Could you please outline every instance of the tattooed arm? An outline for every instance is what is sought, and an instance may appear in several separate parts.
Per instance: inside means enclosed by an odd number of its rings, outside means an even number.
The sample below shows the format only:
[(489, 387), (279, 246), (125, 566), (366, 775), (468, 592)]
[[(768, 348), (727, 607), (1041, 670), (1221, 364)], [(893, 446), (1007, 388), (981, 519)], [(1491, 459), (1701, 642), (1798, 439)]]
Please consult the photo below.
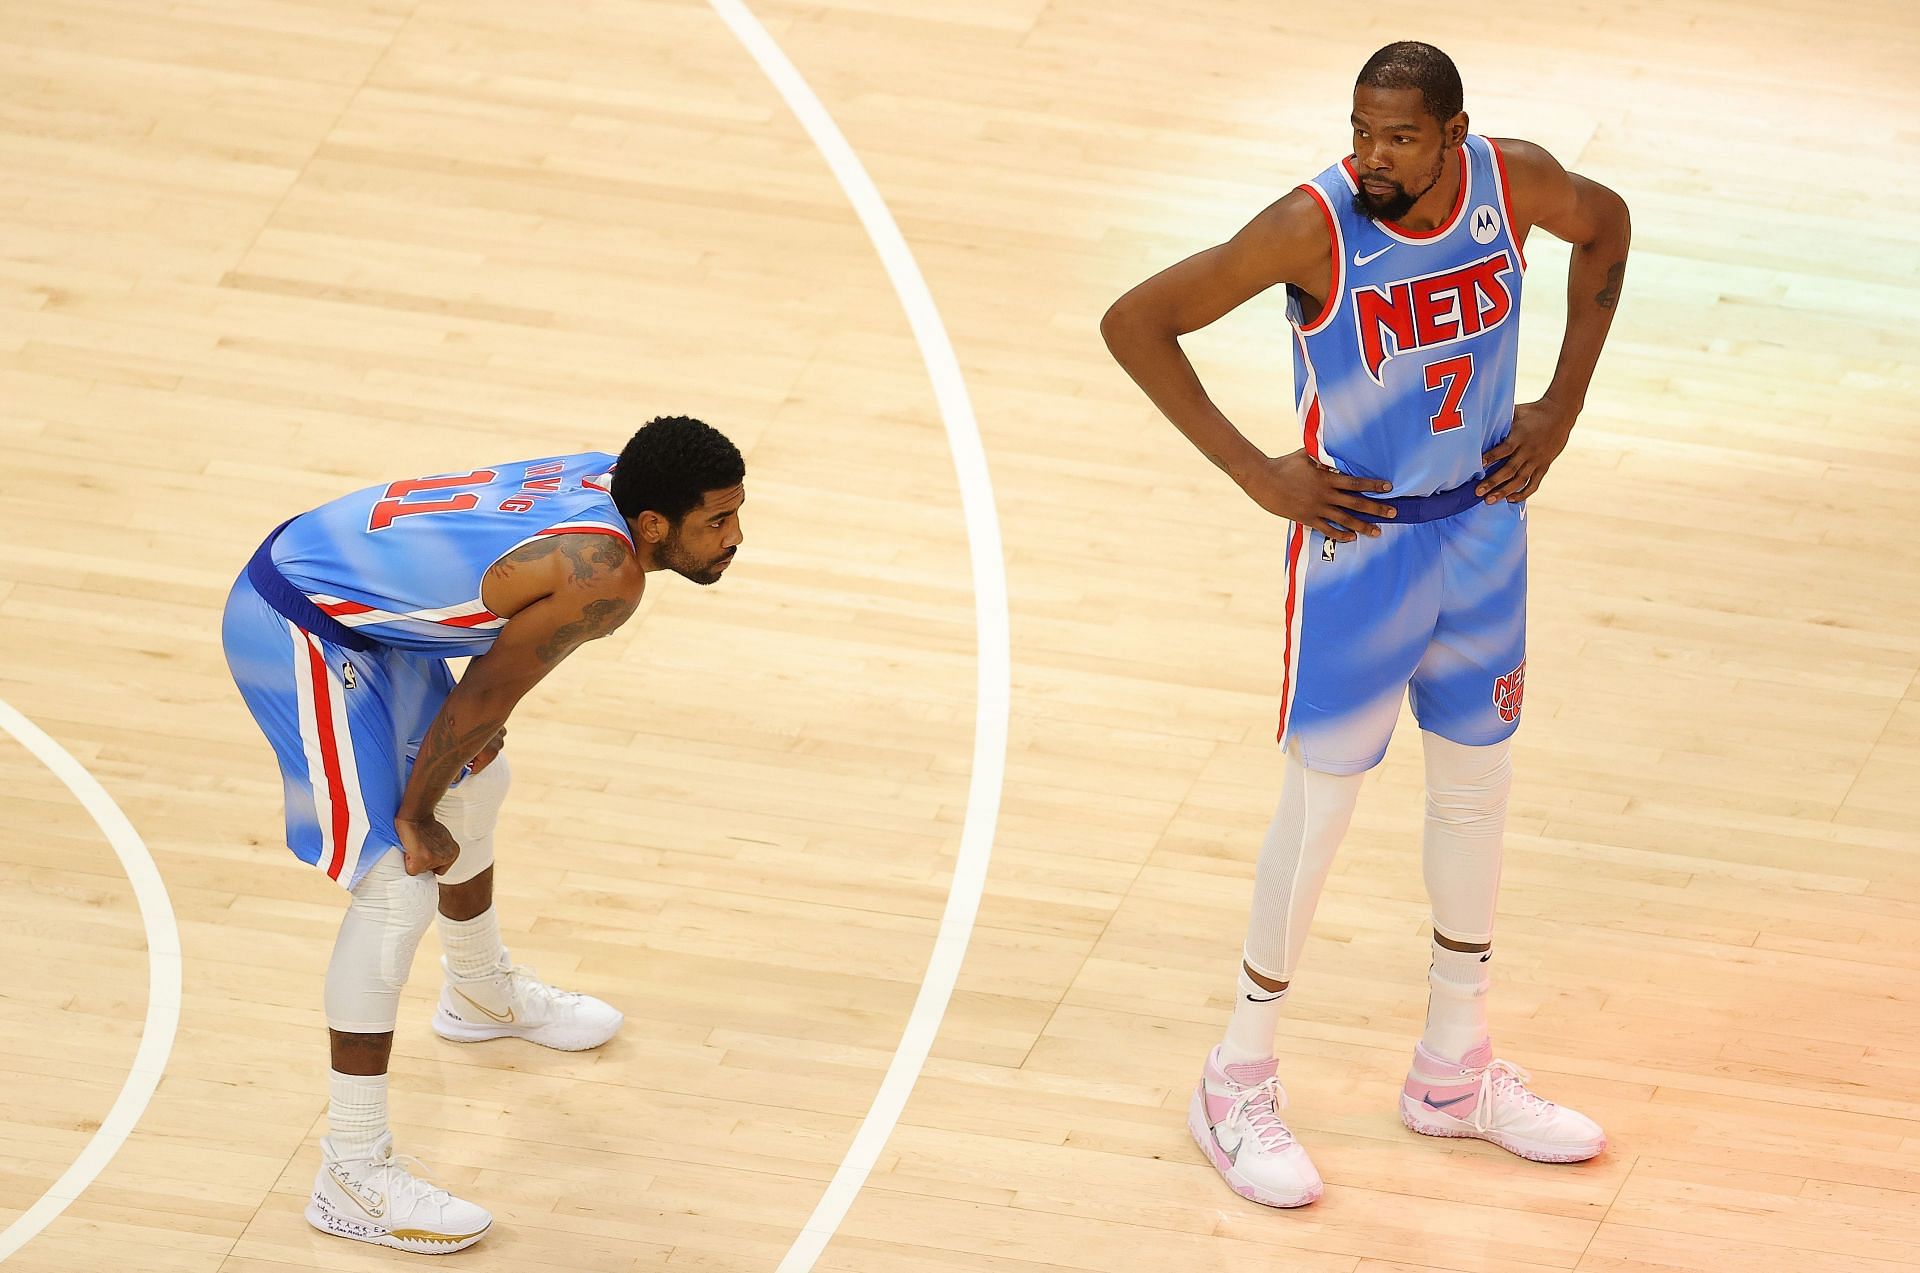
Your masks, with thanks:
[(1568, 313), (1561, 351), (1552, 381), (1540, 400), (1516, 406), (1512, 433), (1483, 456), (1488, 465), (1506, 459), (1506, 467), (1480, 484), (1477, 491), (1490, 503), (1498, 499), (1523, 500), (1537, 491), (1549, 465), (1560, 455), (1581, 410), (1621, 292), (1631, 234), (1628, 209), (1621, 197), (1606, 187), (1565, 169), (1544, 149), (1523, 141), (1502, 139), (1495, 142), (1505, 162), (1517, 237), (1535, 224), (1573, 246), (1568, 278)]
[(542, 538), (507, 556), (489, 570), (482, 591), (490, 609), (509, 618), (490, 650), (472, 661), (426, 732), (395, 818), (409, 874), (444, 871), (457, 858), (458, 846), (433, 814), (440, 799), (463, 766), (489, 747), (522, 697), (582, 643), (608, 634), (634, 613), (645, 577), (627, 544), (604, 534), (565, 534)]

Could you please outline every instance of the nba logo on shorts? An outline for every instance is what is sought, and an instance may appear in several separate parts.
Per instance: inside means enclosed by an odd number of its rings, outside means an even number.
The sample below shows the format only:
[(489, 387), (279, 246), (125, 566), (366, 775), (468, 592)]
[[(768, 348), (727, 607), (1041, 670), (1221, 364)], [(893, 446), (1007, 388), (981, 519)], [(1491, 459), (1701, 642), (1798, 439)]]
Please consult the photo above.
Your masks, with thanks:
[(1516, 720), (1521, 710), (1524, 688), (1525, 660), (1512, 673), (1497, 677), (1494, 683), (1492, 698), (1502, 720), (1510, 723)]

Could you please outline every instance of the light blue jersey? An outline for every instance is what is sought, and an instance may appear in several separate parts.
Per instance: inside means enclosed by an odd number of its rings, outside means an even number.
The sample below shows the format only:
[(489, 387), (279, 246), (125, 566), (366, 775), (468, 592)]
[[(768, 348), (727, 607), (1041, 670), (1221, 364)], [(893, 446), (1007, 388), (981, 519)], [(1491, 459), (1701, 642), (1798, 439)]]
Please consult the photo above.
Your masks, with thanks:
[(545, 536), (567, 533), (604, 534), (632, 542), (609, 492), (613, 455), (589, 453), (492, 465), (471, 472), (403, 480), (355, 492), (298, 516), (268, 536), (233, 586), (223, 618), (223, 644), (237, 687), (276, 754), (283, 776), (287, 844), (296, 856), (348, 889), (399, 843), (393, 820), (423, 738), (455, 684), (447, 657), (484, 655), (508, 620), (488, 610), (480, 594), (487, 569), (516, 548)]
[(1321, 313), (1305, 314), (1306, 298), (1290, 288), (1288, 312), (1293, 324), (1296, 401), (1309, 453), (1344, 472), (1392, 481), (1392, 496), (1423, 496), (1476, 480), (1483, 472), (1480, 455), (1507, 435), (1513, 410), (1523, 258), (1512, 234), (1509, 202), (1499, 152), (1486, 138), (1470, 134), (1456, 153), (1462, 166), (1459, 196), (1448, 220), (1432, 231), (1416, 231), (1371, 219), (1352, 206), (1357, 184), (1350, 156), (1302, 187), (1320, 203), (1332, 237), (1332, 287)]
[(507, 553), (542, 536), (577, 532), (609, 534), (631, 544), (628, 530), (608, 491), (616, 457), (599, 452), (498, 464), (466, 473), (405, 480), (358, 490), (293, 519), (272, 545), (272, 564), (326, 614), (384, 646), (441, 657), (484, 654), (506, 620), (489, 612), (480, 595), (484, 572)]
[(1357, 182), (1350, 157), (1302, 186), (1320, 205), (1331, 237), (1332, 281), (1323, 309), (1309, 314), (1307, 298), (1290, 288), (1297, 407), (1308, 453), (1342, 472), (1390, 481), (1398, 518), (1379, 522), (1381, 536), (1337, 544), (1300, 524), (1291, 528), (1286, 549), (1284, 673), (1279, 735), (1312, 769), (1338, 773), (1362, 772), (1381, 760), (1408, 690), (1421, 728), (1470, 747), (1497, 744), (1518, 728), (1525, 680), (1526, 521), (1524, 505), (1479, 502), (1471, 488), (1486, 472), (1481, 454), (1508, 435), (1513, 419), (1522, 261), (1498, 150), (1486, 138), (1470, 135), (1456, 153), (1460, 191), (1447, 220), (1430, 232), (1372, 220), (1354, 207)]

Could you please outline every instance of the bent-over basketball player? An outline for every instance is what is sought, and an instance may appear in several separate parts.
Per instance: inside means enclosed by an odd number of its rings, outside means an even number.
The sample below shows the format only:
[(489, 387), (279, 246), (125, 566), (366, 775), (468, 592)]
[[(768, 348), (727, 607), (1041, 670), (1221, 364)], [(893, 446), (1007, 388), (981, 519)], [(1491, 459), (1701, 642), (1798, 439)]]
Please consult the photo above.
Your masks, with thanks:
[[(1114, 357), (1183, 434), (1264, 509), (1287, 520), (1284, 671), (1279, 722), (1286, 769), (1280, 801), (1258, 857), (1251, 919), (1227, 1037), (1209, 1056), (1189, 1108), (1189, 1127), (1212, 1163), (1239, 1194), (1277, 1208), (1309, 1204), (1323, 1192), (1319, 1174), (1284, 1122), (1272, 1043), (1330, 862), (1351, 818), (1364, 772), (1379, 763), (1408, 689), (1423, 736), (1427, 794), (1422, 865), (1433, 917), (1428, 1017), (1398, 1102), (1403, 1123), (1423, 1135), (1481, 1138), (1537, 1162), (1580, 1161), (1600, 1153), (1606, 1140), (1592, 1119), (1534, 1095), (1523, 1072), (1492, 1054), (1485, 1002), (1510, 771), (1508, 745), (1520, 719), (1525, 670), (1526, 504), (1565, 445), (1582, 405), (1620, 293), (1629, 241), (1628, 208), (1611, 190), (1566, 170), (1537, 145), (1470, 134), (1455, 65), (1433, 46), (1405, 41), (1379, 50), (1361, 69), (1352, 100), (1352, 154), (1268, 207), (1231, 239), (1152, 276), (1113, 304), (1101, 327)], [(1303, 448), (1273, 459), (1257, 449), (1210, 401), (1178, 341), (1277, 284), (1286, 286)], [(1555, 375), (1540, 400), (1515, 406), (1515, 370), (1524, 240), (1536, 226), (1572, 244), (1567, 325)]]
[[(741, 544), (742, 455), (719, 431), (688, 417), (660, 417), (640, 429), (616, 458), (602, 452), (548, 457), (370, 487), (293, 518), (270, 534), (235, 583), (224, 614), (223, 642), (237, 686), (280, 761), (288, 846), (346, 890), (350, 897), (324, 982), (331, 1055), (329, 1128), (305, 1217), (322, 1232), (430, 1255), (471, 1246), (492, 1224), (489, 1212), (415, 1177), (395, 1158), (387, 1118), (387, 1073), (401, 990), (424, 932), (437, 909), (447, 974), (431, 1028), (457, 1043), (515, 1036), (551, 1048), (582, 1051), (609, 1040), (623, 1016), (601, 1000), (548, 986), (508, 959), (493, 906), (493, 828), (510, 780), (502, 749), (507, 718), (525, 693), (583, 643), (610, 634), (636, 610), (649, 572), (668, 568), (702, 585), (717, 582)], [(445, 659), (472, 657), (457, 682)]]

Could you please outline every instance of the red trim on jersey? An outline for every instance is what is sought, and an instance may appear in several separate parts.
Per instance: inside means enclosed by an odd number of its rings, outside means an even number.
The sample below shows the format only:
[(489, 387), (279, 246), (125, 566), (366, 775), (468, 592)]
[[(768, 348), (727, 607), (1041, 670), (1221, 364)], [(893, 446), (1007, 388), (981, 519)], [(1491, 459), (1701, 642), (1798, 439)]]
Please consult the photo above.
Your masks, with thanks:
[(568, 534), (597, 534), (613, 536), (632, 546), (630, 537), (623, 532), (610, 527), (593, 527), (573, 525), (550, 528), (535, 532), (535, 537)]
[(334, 603), (318, 603), (322, 612), (335, 617), (346, 615), (352, 615), (371, 612), (375, 607), (360, 603), (349, 601), (343, 601)]
[(1298, 329), (1304, 334), (1313, 334), (1325, 328), (1338, 312), (1344, 302), (1343, 282), (1344, 246), (1337, 219), (1325, 192), (1311, 181), (1297, 187), (1311, 194), (1327, 225), (1331, 261), (1330, 284), (1327, 297), (1323, 299), (1322, 309), (1312, 322)]
[[(1380, 221), (1381, 225), (1403, 237), (1418, 240), (1429, 240), (1440, 237), (1452, 230), (1458, 222), (1466, 203), (1469, 170), (1464, 144), (1455, 151), (1460, 161), (1460, 179), (1456, 194), (1456, 203), (1447, 218), (1438, 226), (1431, 230), (1415, 230), (1390, 221)], [(1341, 161), (1357, 187), (1360, 181), (1354, 159), (1351, 155)]]
[(483, 609), (474, 614), (439, 620), (435, 620), (439, 625), (460, 628), (467, 628), (498, 620), (500, 617), (489, 610)]
[(1289, 538), (1286, 570), (1288, 582), (1285, 611), (1286, 636), (1284, 646), (1284, 670), (1277, 741), (1284, 741), (1291, 707), (1294, 677), (1294, 657), (1293, 638), (1296, 607), (1299, 600), (1299, 560), (1305, 537), (1305, 527), (1295, 523)]
[(1322, 458), (1320, 447), (1320, 431), (1322, 422), (1319, 396), (1316, 390), (1308, 405), (1303, 428), (1303, 444), (1308, 455), (1318, 460)]
[(318, 643), (303, 629), (302, 634), (307, 643), (310, 673), (313, 687), (315, 724), (320, 744), (324, 775), (330, 807), (333, 844), (331, 859), (326, 868), (329, 878), (338, 881), (344, 861), (347, 837), (350, 830), (351, 812), (343, 792), (343, 782), (333, 722), (329, 670)]
[(1503, 213), (1506, 217), (1508, 234), (1514, 246), (1522, 270), (1526, 270), (1526, 261), (1521, 241), (1521, 232), (1513, 213), (1509, 177), (1500, 148), (1490, 136), (1487, 141), (1496, 166)]

